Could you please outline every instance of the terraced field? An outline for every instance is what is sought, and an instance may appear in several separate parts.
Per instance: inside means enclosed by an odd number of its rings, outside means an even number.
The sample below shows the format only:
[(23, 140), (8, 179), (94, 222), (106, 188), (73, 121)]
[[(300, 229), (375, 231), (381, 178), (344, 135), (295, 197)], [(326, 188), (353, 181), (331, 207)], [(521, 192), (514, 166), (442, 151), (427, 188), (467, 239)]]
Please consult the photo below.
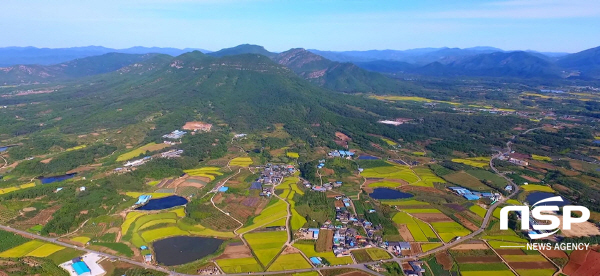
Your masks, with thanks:
[(443, 179), (434, 174), (428, 167), (417, 167), (413, 168), (414, 172), (422, 179), (416, 183), (415, 183), (411, 185), (426, 187), (434, 187), (434, 183), (445, 183), (447, 182)]
[(238, 230), (238, 233), (245, 233), (259, 228), (270, 223), (277, 221), (287, 216), (287, 206), (284, 201), (278, 200), (276, 203), (266, 208), (257, 216), (253, 219), (251, 224)]
[(206, 177), (210, 179), (211, 181), (213, 180), (218, 176), (224, 175), (223, 174), (218, 167), (205, 167), (201, 168), (188, 170), (184, 170), (184, 172), (191, 176), (195, 176)]
[(393, 166), (366, 168), (361, 173), (361, 175), (366, 178), (375, 178), (394, 179), (398, 179), (406, 181), (408, 183), (414, 183), (420, 180), (419, 179), (408, 166), (404, 166), (388, 163)]
[(32, 240), (12, 248), (0, 253), (0, 258), (17, 258), (25, 256), (40, 257), (46, 257), (51, 255), (61, 250), (65, 249), (65, 247), (60, 246), (43, 242), (38, 240)]
[(34, 183), (26, 183), (28, 184), (24, 184), (16, 186), (5, 188), (1, 188), (0, 191), (0, 195), (7, 194), (11, 192), (17, 191), (23, 189), (32, 188), (30, 187), (34, 187), (37, 185)]
[(552, 188), (548, 186), (542, 185), (528, 184), (530, 185), (523, 185), (519, 187), (522, 189), (528, 192), (536, 191), (553, 193), (556, 192)]

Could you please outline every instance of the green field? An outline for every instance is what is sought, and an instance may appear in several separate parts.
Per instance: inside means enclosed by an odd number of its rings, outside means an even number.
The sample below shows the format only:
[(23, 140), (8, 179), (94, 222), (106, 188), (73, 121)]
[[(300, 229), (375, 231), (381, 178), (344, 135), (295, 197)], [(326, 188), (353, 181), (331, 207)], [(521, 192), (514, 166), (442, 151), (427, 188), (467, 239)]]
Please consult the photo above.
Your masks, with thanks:
[(234, 274), (239, 273), (258, 272), (263, 271), (261, 265), (257, 262), (255, 258), (251, 257), (249, 258), (227, 259), (216, 260), (216, 262), (222, 270), (226, 273)]
[(38, 257), (47, 257), (55, 253), (64, 249), (65, 249), (65, 247), (53, 244), (46, 243), (48, 244), (43, 244), (43, 245), (28, 253), (27, 256)]
[(418, 186), (430, 187), (434, 187), (433, 183), (445, 183), (447, 182), (443, 179), (434, 174), (428, 167), (415, 167), (417, 168), (413, 168), (413, 169), (417, 175), (421, 178), (421, 181), (417, 181), (419, 182), (412, 184)]
[(26, 183), (28, 184), (24, 184), (16, 186), (5, 188), (0, 189), (0, 195), (7, 194), (11, 192), (17, 191), (23, 189), (34, 187), (37, 185), (34, 183)]
[(466, 271), (502, 271), (509, 270), (509, 266), (508, 268), (505, 263), (500, 262), (498, 263), (460, 263), (459, 266), (461, 272)]
[(12, 248), (0, 253), (0, 258), (15, 258), (22, 257), (27, 255), (31, 252), (45, 245), (45, 243), (41, 241), (35, 240), (33, 240)]
[(438, 239), (435, 233), (426, 223), (403, 212), (397, 212), (392, 219), (395, 223), (400, 224), (406, 224), (409, 230), (415, 241), (420, 242), (427, 242), (431, 239)]
[(395, 188), (401, 185), (401, 184), (397, 182), (387, 181), (381, 181), (373, 183), (372, 183), (368, 185), (368, 187), (375, 188), (383, 187), (390, 188)]
[(399, 206), (410, 206), (425, 205), (429, 205), (429, 203), (421, 201), (415, 200), (381, 200), (381, 203), (386, 205)]
[(151, 152), (153, 151), (157, 151), (170, 146), (166, 144), (157, 144), (153, 142), (128, 152), (120, 155), (116, 160), (118, 162), (126, 161), (139, 156), (149, 151)]
[(363, 172), (361, 172), (361, 176), (368, 178), (377, 178), (394, 179), (398, 179), (403, 180), (409, 183), (414, 183), (420, 180), (413, 172), (410, 168), (406, 166), (402, 166), (394, 164), (390, 164), (391, 166), (364, 168)]
[(403, 209), (401, 210), (410, 214), (428, 213), (443, 213), (437, 209)]
[(503, 189), (508, 183), (505, 179), (489, 171), (477, 169), (473, 169), (475, 170), (467, 170), (466, 172), (471, 175), (482, 181), (490, 181), (494, 187), (496, 187), (499, 189)]
[(426, 252), (430, 250), (434, 249), (441, 246), (443, 244), (439, 243), (422, 243), (424, 244), (420, 244), (422, 252)]
[(549, 162), (553, 161), (551, 157), (538, 155), (533, 154), (531, 155), (532, 159), (540, 161), (545, 161)]
[(540, 255), (502, 255), (502, 258), (506, 260), (508, 262), (544, 262), (548, 261), (542, 256)]
[(392, 258), (388, 252), (382, 249), (378, 248), (367, 248), (366, 251), (372, 260), (376, 261), (379, 260), (385, 260), (390, 259)]
[(486, 191), (491, 189), (473, 176), (463, 171), (462, 171), (451, 174), (443, 176), (447, 181), (451, 182), (471, 190), (480, 191)]
[(332, 251), (326, 252), (315, 252), (315, 245), (313, 244), (295, 243), (293, 246), (303, 252), (307, 257), (320, 257), (325, 259), (332, 265), (338, 265), (351, 264), (354, 262), (350, 256), (346, 257), (339, 257), (339, 258), (334, 255)]
[(185, 236), (190, 234), (188, 233), (175, 226), (170, 226), (168, 227), (167, 227), (156, 229), (149, 230), (141, 233), (141, 237), (148, 243), (168, 237), (173, 236)]
[(299, 154), (295, 152), (287, 152), (286, 155), (288, 157), (296, 159), (299, 158)]
[(548, 186), (542, 185), (528, 184), (530, 185), (521, 185), (520, 188), (527, 192), (536, 191), (546, 192), (553, 193), (555, 192), (552, 188)]
[(83, 236), (78, 236), (80, 237), (75, 237), (71, 239), (72, 241), (80, 243), (85, 245), (86, 243), (90, 241), (91, 238)]
[(252, 159), (249, 157), (237, 157), (233, 159), (229, 162), (230, 167), (231, 166), (247, 167), (249, 166), (253, 163)]
[(497, 249), (502, 249), (504, 245), (505, 246), (523, 246), (523, 248), (526, 246), (525, 243), (510, 242), (502, 241), (488, 241), (488, 243), (492, 248)]
[(471, 158), (466, 158), (464, 159), (460, 158), (452, 159), (451, 161), (456, 163), (460, 163), (475, 167), (481, 168), (485, 167), (489, 165), (490, 158), (488, 157), (475, 157)]
[(487, 210), (478, 205), (474, 205), (470, 207), (469, 206), (469, 210), (474, 213), (478, 215), (479, 217), (484, 218), (487, 212)]
[(313, 267), (308, 262), (301, 254), (297, 253), (292, 253), (294, 254), (281, 255), (277, 258), (267, 270), (268, 271), (281, 271), (288, 270), (305, 269)]
[(495, 235), (493, 236), (490, 235), (482, 237), (482, 239), (489, 240), (505, 241), (514, 242), (518, 242), (527, 243), (528, 241), (519, 237), (515, 235)]
[(244, 239), (245, 239), (260, 262), (265, 266), (271, 262), (277, 255), (281, 251), (284, 244), (287, 240), (287, 231), (276, 231), (274, 232), (261, 232), (249, 233), (244, 235)]
[(431, 225), (444, 241), (448, 242), (454, 238), (460, 236), (466, 236), (472, 232), (465, 228), (461, 225), (456, 222), (432, 222)]
[(238, 230), (238, 233), (246, 233), (250, 231), (254, 230), (268, 224), (279, 220), (287, 216), (287, 206), (284, 201), (278, 200), (276, 203), (264, 209), (260, 214), (253, 219), (251, 224)]
[(223, 175), (223, 173), (219, 171), (221, 169), (217, 167), (203, 167), (201, 168), (186, 170), (184, 170), (185, 173), (191, 176), (195, 176), (206, 177), (210, 179), (211, 181), (215, 179), (218, 175), (219, 176)]

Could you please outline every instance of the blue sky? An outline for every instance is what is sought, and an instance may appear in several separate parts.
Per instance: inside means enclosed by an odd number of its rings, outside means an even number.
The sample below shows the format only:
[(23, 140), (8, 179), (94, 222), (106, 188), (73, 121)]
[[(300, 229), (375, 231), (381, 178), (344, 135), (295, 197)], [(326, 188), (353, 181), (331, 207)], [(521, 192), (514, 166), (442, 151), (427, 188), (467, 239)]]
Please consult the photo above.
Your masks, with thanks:
[(425, 47), (454, 47), (493, 46), (508, 50), (531, 50), (562, 52), (575, 52), (600, 45), (600, 0), (471, 0), (459, 1), (437, 0), (174, 0), (3, 0), (0, 6), (0, 47), (10, 46), (63, 47), (98, 45), (115, 48), (125, 48), (133, 46), (185, 47), (215, 50), (244, 43), (260, 44), (272, 51), (282, 51), (296, 47), (326, 50), (406, 49)]

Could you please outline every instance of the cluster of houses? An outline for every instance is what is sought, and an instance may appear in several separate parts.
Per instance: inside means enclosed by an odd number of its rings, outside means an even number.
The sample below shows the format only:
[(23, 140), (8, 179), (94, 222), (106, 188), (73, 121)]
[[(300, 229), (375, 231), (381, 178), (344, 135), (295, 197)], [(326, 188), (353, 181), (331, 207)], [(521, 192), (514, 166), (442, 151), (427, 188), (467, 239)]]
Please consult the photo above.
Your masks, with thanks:
[(482, 198), (488, 198), (493, 201), (497, 200), (502, 196), (498, 193), (480, 192), (475, 192), (465, 188), (461, 187), (448, 187), (451, 191), (458, 195), (463, 197), (468, 200), (478, 200)]
[(502, 155), (497, 159), (507, 161), (509, 162), (519, 166), (528, 166), (529, 164), (530, 163), (525, 160), (526, 159), (530, 158), (530, 155), (518, 153), (513, 152), (506, 154)]
[(328, 153), (328, 156), (332, 157), (336, 157), (347, 158), (349, 159), (352, 158), (355, 154), (354, 152), (342, 150), (335, 150)]
[(280, 183), (283, 179), (285, 177), (293, 175), (296, 171), (296, 168), (292, 165), (276, 165), (270, 163), (263, 167), (263, 170), (257, 180), (251, 184), (250, 190), (258, 190), (260, 196), (265, 196), (270, 197), (273, 193), (273, 185)]
[(163, 135), (162, 138), (169, 139), (177, 140), (182, 138), (187, 132), (179, 130), (174, 130), (174, 131), (168, 134)]
[(343, 182), (339, 181), (335, 181), (337, 182), (329, 182), (325, 183), (322, 185), (314, 185), (314, 186), (309, 183), (304, 185), (307, 186), (305, 187), (312, 189), (313, 191), (324, 192), (325, 192), (334, 188), (338, 188), (342, 186)]

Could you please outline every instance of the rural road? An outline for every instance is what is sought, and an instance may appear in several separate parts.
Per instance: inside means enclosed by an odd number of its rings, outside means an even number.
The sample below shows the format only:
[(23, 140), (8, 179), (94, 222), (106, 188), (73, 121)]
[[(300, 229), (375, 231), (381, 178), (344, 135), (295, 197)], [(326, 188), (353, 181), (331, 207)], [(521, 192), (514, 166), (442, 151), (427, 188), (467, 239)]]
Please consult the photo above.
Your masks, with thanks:
[[(515, 184), (512, 180), (499, 172), (493, 165), (493, 160), (496, 159), (506, 153), (510, 153), (511, 149), (510, 146), (516, 137), (514, 135), (511, 140), (506, 143), (506, 149), (495, 154), (490, 160), (490, 167), (494, 172), (505, 179), (513, 186), (513, 190), (511, 194), (498, 201), (489, 207), (480, 228), (474, 232), (466, 236), (460, 238), (435, 249), (422, 253), (410, 256), (400, 257), (395, 257), (386, 261), (395, 261), (399, 263), (414, 260), (449, 249), (474, 237), (482, 233), (487, 227), (495, 209), (517, 194), (519, 190), (519, 186)], [(96, 251), (80, 247), (59, 241), (57, 239), (45, 237), (9, 227), (0, 225), (0, 229), (41, 240), (62, 246), (100, 255), (109, 258), (115, 258), (128, 263), (149, 269), (152, 269), (171, 274), (169, 275), (186, 276), (191, 275), (174, 272), (162, 267), (139, 262), (126, 258)], [(352, 268), (362, 270), (371, 274), (379, 275), (379, 274), (366, 268), (366, 265), (370, 265), (379, 263), (379, 261), (365, 263), (335, 266), (336, 267), (302, 269), (298, 270), (289, 270), (284, 272), (291, 273), (296, 273), (312, 271), (317, 271), (334, 268)], [(275, 272), (261, 272), (251, 273), (225, 274), (230, 276), (253, 275), (268, 275), (281, 274), (282, 270)], [(534, 128), (521, 133), (526, 134), (538, 128)]]
[(0, 159), (1, 157), (5, 163), (1, 168), (0, 166), (0, 170), (1, 169), (5, 167), (8, 166), (8, 162), (7, 161), (4, 157), (0, 155)]

